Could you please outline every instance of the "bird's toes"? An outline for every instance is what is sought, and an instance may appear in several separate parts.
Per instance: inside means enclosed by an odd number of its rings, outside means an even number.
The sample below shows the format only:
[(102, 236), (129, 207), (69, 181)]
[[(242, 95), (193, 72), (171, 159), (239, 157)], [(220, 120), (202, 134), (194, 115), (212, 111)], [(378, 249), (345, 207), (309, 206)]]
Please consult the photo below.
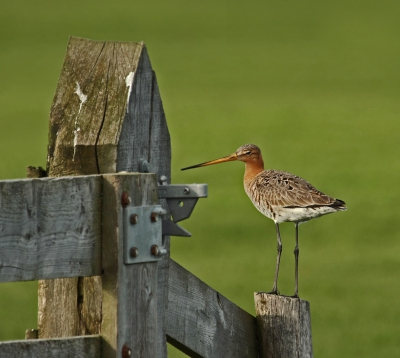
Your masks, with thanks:
[(266, 293), (269, 294), (274, 295), (278, 295), (279, 297), (280, 293), (278, 289), (274, 289), (271, 291)]

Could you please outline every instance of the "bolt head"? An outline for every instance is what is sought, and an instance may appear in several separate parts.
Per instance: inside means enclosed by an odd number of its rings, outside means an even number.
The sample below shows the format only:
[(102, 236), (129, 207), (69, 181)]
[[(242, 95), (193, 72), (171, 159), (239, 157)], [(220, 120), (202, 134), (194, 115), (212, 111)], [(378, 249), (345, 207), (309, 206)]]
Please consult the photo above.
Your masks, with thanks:
[(131, 198), (129, 197), (128, 193), (124, 191), (123, 193), (122, 191), (121, 200), (121, 204), (123, 207), (127, 207), (131, 202)]
[(138, 215), (136, 214), (132, 214), (130, 217), (130, 222), (133, 226), (134, 225), (138, 223)]
[(159, 245), (152, 245), (151, 248), (151, 254), (154, 256), (159, 256), (160, 252), (160, 250), (158, 246)]
[(154, 212), (152, 212), (151, 215), (151, 222), (157, 222), (158, 220), (158, 213)]
[(130, 257), (132, 258), (136, 258), (138, 256), (139, 252), (137, 247), (131, 247), (130, 250)]
[(122, 353), (122, 358), (127, 358), (131, 357), (132, 353), (131, 349), (125, 344), (124, 344), (122, 348), (121, 355)]
[(163, 174), (160, 178), (160, 184), (162, 185), (166, 185), (168, 180), (168, 178), (164, 175)]
[(183, 192), (186, 196), (187, 195), (190, 193), (190, 188), (184, 188)]

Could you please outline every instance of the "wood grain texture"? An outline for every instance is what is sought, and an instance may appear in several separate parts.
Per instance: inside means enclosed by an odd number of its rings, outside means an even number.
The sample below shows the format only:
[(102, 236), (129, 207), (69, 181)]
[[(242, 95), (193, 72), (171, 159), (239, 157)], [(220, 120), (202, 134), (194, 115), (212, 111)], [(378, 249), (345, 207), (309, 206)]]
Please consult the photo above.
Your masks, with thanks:
[[(71, 37), (68, 46), (67, 51), (50, 114), (48, 159), (47, 170), (49, 176), (114, 173), (118, 171), (138, 171), (139, 161), (142, 157), (150, 161), (158, 177), (165, 174), (170, 180), (170, 168), (171, 148), (168, 130), (155, 76), (143, 43), (111, 42), (98, 42), (85, 39)], [(39, 281), (39, 307), (40, 337), (59, 337), (83, 334), (99, 334), (101, 325), (102, 285), (100, 277), (87, 278), (54, 280), (44, 283)], [(159, 357), (166, 357), (165, 324), (165, 307), (159, 306), (160, 329), (158, 331)], [(168, 257), (158, 267), (160, 285), (164, 285), (158, 291), (166, 303), (168, 263)], [(71, 323), (56, 313), (60, 303), (71, 309), (63, 314), (75, 323)], [(169, 250), (169, 238), (165, 238), (165, 247)], [(133, 82), (127, 84), (127, 78), (131, 73)], [(60, 321), (65, 322), (65, 329), (59, 324)]]
[[(132, 85), (132, 89), (119, 140), (117, 155), (117, 171), (139, 172), (139, 161), (143, 159), (149, 162), (151, 166), (151, 172), (156, 174), (158, 183), (161, 176), (167, 176), (167, 183), (171, 183), (171, 145), (169, 132), (155, 74), (152, 68), (146, 47), (143, 47)], [(165, 312), (167, 307), (169, 250), (170, 246), (170, 240), (169, 236), (163, 236), (163, 246), (168, 250), (168, 254), (164, 256), (158, 265), (158, 318), (159, 322), (157, 331), (158, 343), (158, 358), (167, 357), (165, 321)], [(160, 203), (167, 212), (168, 207), (164, 199)]]
[(85, 177), (67, 177), (56, 179), (45, 178), (41, 179), (0, 181), (0, 282), (30, 280), (37, 280), (43, 278), (90, 276), (101, 274), (101, 176), (87, 176)]
[(128, 346), (132, 353), (131, 357), (158, 357), (157, 328), (158, 323), (157, 302), (157, 262), (127, 265), (124, 264), (123, 255), (123, 208), (121, 204), (122, 191), (128, 193), (131, 200), (131, 206), (153, 205), (158, 203), (157, 196), (158, 191), (155, 174), (144, 174), (126, 175), (104, 175), (103, 224), (103, 314), (101, 333), (104, 340), (102, 357), (113, 357), (120, 356), (123, 345)]
[(136, 71), (143, 44), (131, 42), (100, 42), (79, 38), (71, 37), (69, 42), (65, 59), (50, 112), (49, 143), (47, 169), (49, 176), (72, 175), (83, 175), (116, 172), (117, 146), (119, 141), (121, 128), (127, 107), (127, 101), (129, 89), (126, 84), (126, 77), (132, 72)]
[(170, 260), (169, 271), (169, 288), (167, 318), (167, 341), (191, 357), (235, 358), (258, 357), (257, 349), (256, 322), (255, 318), (231, 302), (172, 260)]
[(101, 337), (97, 335), (93, 336), (81, 336), (65, 339), (49, 339), (44, 340), (40, 339), (0, 342), (0, 358), (73, 358), (96, 358), (100, 357), (101, 347)]
[(311, 331), (310, 307), (308, 302), (300, 299), (267, 294), (268, 293), (254, 293), (255, 301), (257, 321), (260, 344), (260, 357), (265, 358), (279, 357), (284, 358), (313, 358)]
[(136, 73), (134, 79), (131, 93), (128, 105), (128, 110), (125, 115), (118, 147), (117, 167), (117, 171), (139, 172), (139, 163), (140, 159), (146, 159), (151, 165), (151, 172), (157, 173), (157, 179), (159, 182), (160, 176), (165, 175), (170, 180), (171, 171), (170, 167), (171, 153), (170, 137), (159, 91), (154, 71), (153, 72), (146, 48), (143, 47)]

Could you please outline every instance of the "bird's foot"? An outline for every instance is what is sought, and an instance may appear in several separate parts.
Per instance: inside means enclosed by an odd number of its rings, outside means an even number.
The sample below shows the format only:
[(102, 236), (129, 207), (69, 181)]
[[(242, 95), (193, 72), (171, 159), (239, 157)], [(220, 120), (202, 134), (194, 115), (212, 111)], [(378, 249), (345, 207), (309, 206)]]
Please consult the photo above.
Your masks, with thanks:
[(275, 289), (273, 289), (273, 290), (269, 292), (265, 292), (263, 291), (257, 292), (257, 295), (262, 294), (268, 294), (280, 296), (280, 294), (279, 290)]
[(291, 296), (283, 295), (282, 296), (282, 297), (293, 298), (301, 299), (300, 298), (298, 295), (299, 294), (295, 294)]

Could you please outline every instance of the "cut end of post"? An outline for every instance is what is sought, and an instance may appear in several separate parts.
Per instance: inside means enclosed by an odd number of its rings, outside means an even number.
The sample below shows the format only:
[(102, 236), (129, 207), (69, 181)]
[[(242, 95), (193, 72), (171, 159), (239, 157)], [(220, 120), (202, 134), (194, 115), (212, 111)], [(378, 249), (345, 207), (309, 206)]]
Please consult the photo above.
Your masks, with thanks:
[(260, 357), (265, 358), (279, 357), (286, 358), (294, 357), (309, 358), (313, 357), (312, 345), (310, 307), (309, 302), (298, 298), (282, 296), (260, 292), (254, 294), (257, 326), (259, 336), (260, 348)]

